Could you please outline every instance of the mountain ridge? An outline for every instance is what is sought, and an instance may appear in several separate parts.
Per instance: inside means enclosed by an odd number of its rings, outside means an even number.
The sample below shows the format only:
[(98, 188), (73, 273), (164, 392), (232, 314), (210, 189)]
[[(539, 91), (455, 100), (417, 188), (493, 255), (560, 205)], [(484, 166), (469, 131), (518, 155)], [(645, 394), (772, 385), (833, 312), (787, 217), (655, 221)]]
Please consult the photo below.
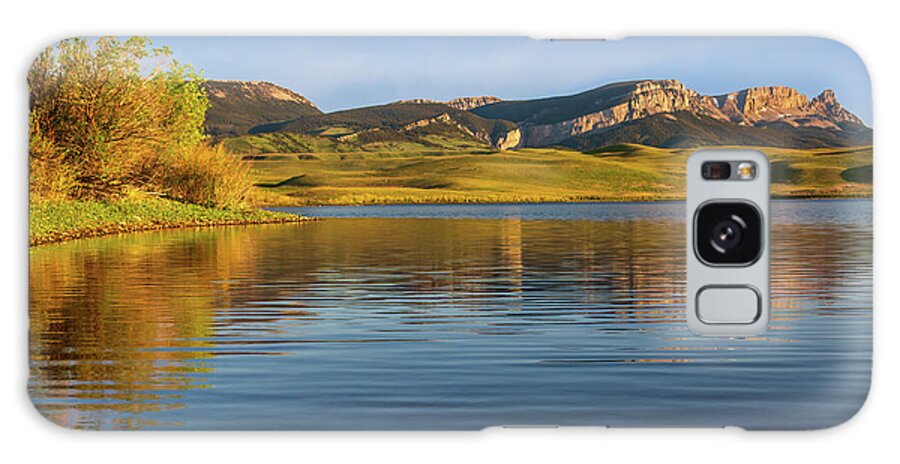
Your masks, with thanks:
[(871, 144), (871, 131), (862, 120), (841, 105), (833, 91), (827, 88), (812, 99), (794, 88), (786, 86), (758, 86), (718, 95), (704, 95), (673, 79), (645, 79), (611, 83), (574, 94), (526, 100), (505, 100), (492, 96), (459, 97), (445, 102), (423, 99), (404, 100), (386, 104), (325, 113), (300, 94), (268, 82), (214, 81), (205, 84), (212, 105), (206, 119), (209, 133), (216, 137), (279, 132), (291, 132), (315, 136), (367, 141), (422, 141), (423, 137), (437, 135), (468, 138), (500, 150), (527, 147), (563, 146), (588, 150), (599, 148), (602, 144), (639, 143), (663, 147), (681, 147), (748, 144), (796, 148), (836, 147)]

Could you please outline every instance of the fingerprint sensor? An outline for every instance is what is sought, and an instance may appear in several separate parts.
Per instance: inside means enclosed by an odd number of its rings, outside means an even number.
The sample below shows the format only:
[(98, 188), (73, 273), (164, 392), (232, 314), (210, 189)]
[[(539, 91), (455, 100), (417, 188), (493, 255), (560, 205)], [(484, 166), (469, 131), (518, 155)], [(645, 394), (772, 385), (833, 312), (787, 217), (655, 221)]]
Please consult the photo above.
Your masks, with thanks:
[(705, 324), (750, 324), (758, 320), (761, 314), (761, 302), (759, 293), (755, 288), (748, 286), (733, 286), (717, 285), (702, 287), (697, 295), (696, 306), (698, 319)]

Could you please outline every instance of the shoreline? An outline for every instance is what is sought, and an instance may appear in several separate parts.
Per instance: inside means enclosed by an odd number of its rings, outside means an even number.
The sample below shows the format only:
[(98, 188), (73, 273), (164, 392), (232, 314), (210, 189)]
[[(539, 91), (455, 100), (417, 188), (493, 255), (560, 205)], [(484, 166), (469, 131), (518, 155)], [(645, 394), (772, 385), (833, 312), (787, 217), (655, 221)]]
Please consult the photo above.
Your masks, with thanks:
[(297, 218), (280, 218), (214, 221), (201, 222), (165, 223), (112, 224), (95, 228), (50, 233), (38, 236), (29, 236), (29, 248), (83, 239), (163, 230), (198, 229), (217, 227), (276, 224), (286, 224), (293, 223), (298, 224), (317, 221), (317, 218), (294, 216)]
[(29, 246), (31, 247), (80, 239), (155, 230), (197, 228), (243, 225), (295, 223), (309, 222), (315, 219), (298, 215), (255, 208), (227, 209), (208, 207), (159, 198), (131, 197), (113, 201), (83, 200), (34, 201), (29, 204)]

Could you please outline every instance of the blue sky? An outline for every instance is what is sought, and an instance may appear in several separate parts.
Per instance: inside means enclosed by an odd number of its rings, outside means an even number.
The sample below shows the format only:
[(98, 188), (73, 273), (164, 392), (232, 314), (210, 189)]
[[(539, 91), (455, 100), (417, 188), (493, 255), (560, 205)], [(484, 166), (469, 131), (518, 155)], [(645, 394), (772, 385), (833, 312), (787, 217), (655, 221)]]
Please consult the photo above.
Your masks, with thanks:
[(510, 37), (492, 38), (368, 38), (178, 37), (153, 39), (155, 45), (169, 45), (178, 60), (195, 65), (209, 79), (265, 80), (287, 87), (309, 98), (325, 112), (412, 98), (427, 98), (441, 100), (470, 95), (493, 95), (506, 99), (532, 98), (573, 93), (617, 81), (648, 78), (675, 78), (701, 93), (713, 95), (761, 85), (789, 85), (812, 97), (829, 87), (835, 91), (840, 102), (871, 126), (872, 108), (869, 77), (862, 61), (853, 51), (838, 42), (817, 38), (654, 38), (646, 37), (609, 41), (552, 41)]

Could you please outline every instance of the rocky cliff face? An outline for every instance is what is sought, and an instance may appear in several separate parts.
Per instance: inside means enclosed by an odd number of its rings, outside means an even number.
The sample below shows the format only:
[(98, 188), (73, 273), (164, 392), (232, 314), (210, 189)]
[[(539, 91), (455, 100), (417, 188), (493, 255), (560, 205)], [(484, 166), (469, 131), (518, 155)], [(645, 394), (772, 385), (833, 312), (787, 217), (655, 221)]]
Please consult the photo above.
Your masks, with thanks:
[(841, 130), (839, 124), (847, 122), (859, 125), (864, 125), (860, 119), (842, 107), (831, 89), (826, 90), (811, 100), (793, 88), (781, 86), (755, 87), (732, 93), (715, 97), (720, 109), (732, 122), (743, 125), (758, 125), (775, 122), (783, 122), (796, 127), (815, 127)]
[(739, 124), (754, 125), (759, 122), (775, 120), (786, 115), (797, 114), (804, 111), (809, 104), (807, 97), (792, 88), (780, 86), (773, 86), (769, 87), (755, 87), (716, 97), (719, 108), (731, 121)]
[(568, 139), (659, 114), (670, 114), (685, 112), (711, 119), (746, 126), (760, 126), (777, 122), (785, 123), (794, 127), (813, 127), (841, 131), (843, 122), (863, 126), (860, 119), (842, 107), (831, 90), (827, 90), (812, 100), (793, 88), (781, 86), (756, 87), (718, 96), (703, 95), (674, 80), (650, 80), (613, 84), (572, 96), (522, 102), (509, 102), (499, 105), (490, 104), (474, 111), (482, 116), (509, 119), (517, 123), (523, 132), (523, 145), (528, 146), (544, 146), (556, 144)]
[(612, 105), (604, 107), (605, 99), (596, 101), (597, 110), (569, 119), (549, 124), (523, 124), (525, 144), (529, 146), (544, 146), (553, 144), (581, 134), (648, 117), (656, 114), (695, 110), (706, 113), (717, 114), (712, 100), (703, 98), (700, 94), (687, 88), (676, 80), (637, 81), (625, 95), (617, 95)]

